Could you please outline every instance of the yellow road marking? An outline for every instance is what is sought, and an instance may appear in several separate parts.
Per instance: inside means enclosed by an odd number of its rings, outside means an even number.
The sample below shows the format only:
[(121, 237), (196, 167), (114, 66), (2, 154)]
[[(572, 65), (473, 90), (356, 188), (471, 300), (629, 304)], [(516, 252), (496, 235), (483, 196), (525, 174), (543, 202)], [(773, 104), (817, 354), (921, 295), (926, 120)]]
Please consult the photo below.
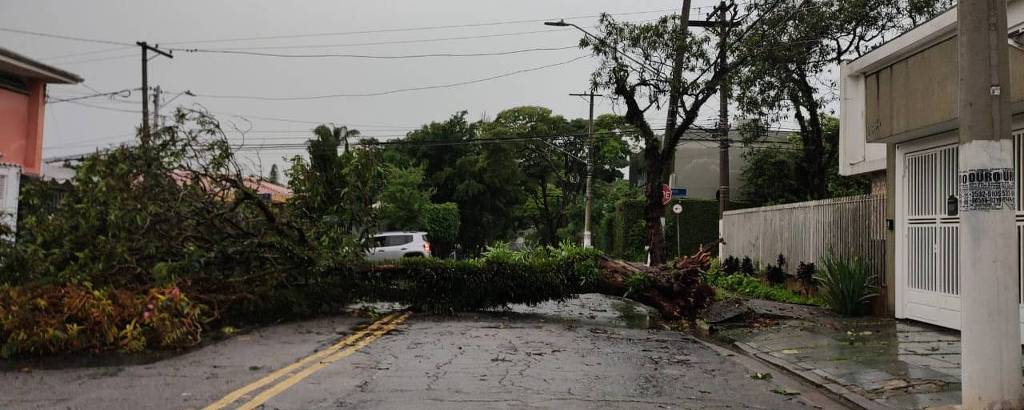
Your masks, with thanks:
[(396, 312), (388, 315), (381, 319), (373, 323), (368, 327), (349, 336), (329, 347), (304, 358), (290, 365), (273, 372), (249, 384), (230, 393), (223, 398), (207, 406), (202, 410), (220, 410), (244, 396), (266, 385), (267, 385), (309, 363), (324, 358), (345, 347), (350, 345), (367, 334), (374, 331), (390, 322), (400, 314)]
[(376, 330), (370, 335), (364, 338), (357, 343), (341, 351), (336, 353), (317, 363), (289, 377), (272, 387), (265, 390), (248, 402), (239, 407), (238, 410), (252, 410), (309, 376), (334, 362), (349, 356), (361, 348), (394, 329), (408, 318), (409, 314), (406, 313), (381, 328)]

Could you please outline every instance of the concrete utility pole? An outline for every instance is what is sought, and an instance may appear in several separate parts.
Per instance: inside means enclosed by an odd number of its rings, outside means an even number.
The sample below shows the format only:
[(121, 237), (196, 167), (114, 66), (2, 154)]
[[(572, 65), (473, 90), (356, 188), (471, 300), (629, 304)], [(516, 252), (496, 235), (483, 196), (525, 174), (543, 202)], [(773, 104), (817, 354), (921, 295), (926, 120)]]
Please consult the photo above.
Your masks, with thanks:
[(589, 111), (588, 132), (586, 174), (586, 191), (585, 195), (586, 199), (583, 244), (584, 248), (592, 248), (592, 211), (593, 199), (592, 184), (594, 169), (594, 133), (593, 129), (594, 111), (594, 99), (596, 95), (593, 90), (588, 93), (569, 94), (573, 96), (589, 97)]
[(960, 123), (959, 168), (958, 180), (960, 217), (959, 236), (959, 268), (962, 278), (962, 403), (964, 409), (1024, 409), (1024, 389), (1022, 385), (1022, 369), (1017, 248), (1015, 227), (1013, 149), (1010, 127), (1009, 93), (1010, 89), (1007, 13), (1006, 0), (960, 0), (958, 8), (959, 119)]
[(142, 106), (142, 134), (141, 143), (148, 144), (151, 136), (150, 132), (148, 108), (148, 52), (152, 51), (169, 58), (174, 58), (171, 53), (161, 50), (156, 46), (151, 46), (144, 42), (135, 42), (141, 48), (141, 54)]

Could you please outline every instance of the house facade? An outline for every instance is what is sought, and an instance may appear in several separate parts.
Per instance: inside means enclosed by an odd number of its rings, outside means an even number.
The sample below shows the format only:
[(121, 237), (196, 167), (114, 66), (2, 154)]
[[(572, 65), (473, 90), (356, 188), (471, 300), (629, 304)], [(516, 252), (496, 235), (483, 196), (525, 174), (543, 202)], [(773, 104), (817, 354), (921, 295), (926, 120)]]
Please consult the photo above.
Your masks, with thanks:
[[(886, 275), (886, 300), (889, 310), (898, 318), (911, 319), (957, 329), (961, 328), (960, 295), (961, 282), (971, 280), (971, 272), (960, 272), (958, 264), (958, 217), (956, 212), (959, 132), (958, 115), (957, 16), (954, 8), (861, 57), (843, 64), (840, 69), (841, 91), (840, 172), (845, 175), (885, 173), (887, 198)], [(1010, 65), (1011, 69), (1010, 87), (1015, 172), (1020, 176), (1024, 147), (1024, 41), (1024, 0), (1008, 1)], [(1019, 178), (1016, 183), (1017, 205), (1018, 259), (1024, 255), (1024, 203), (1021, 199), (1022, 187)]]
[[(673, 172), (669, 182), (672, 189), (686, 189), (688, 199), (718, 200), (720, 148), (715, 135), (711, 133), (697, 132), (680, 141), (676, 149)], [(746, 145), (739, 143), (733, 143), (730, 148), (730, 197), (732, 201), (742, 202), (746, 199), (743, 195), (746, 182), (742, 175), (747, 166), (746, 153), (754, 149), (762, 148), (763, 144)], [(629, 177), (632, 186), (643, 186), (645, 182), (643, 170), (642, 156), (638, 154), (630, 160)], [(771, 131), (763, 138), (763, 142), (776, 143), (787, 142), (788, 132)], [(737, 142), (743, 138), (739, 130), (733, 130), (730, 139)]]
[(0, 47), (0, 162), (19, 165), (25, 174), (38, 176), (42, 169), (43, 128), (47, 84), (72, 84), (81, 82), (82, 78), (74, 74), (49, 66), (6, 49)]

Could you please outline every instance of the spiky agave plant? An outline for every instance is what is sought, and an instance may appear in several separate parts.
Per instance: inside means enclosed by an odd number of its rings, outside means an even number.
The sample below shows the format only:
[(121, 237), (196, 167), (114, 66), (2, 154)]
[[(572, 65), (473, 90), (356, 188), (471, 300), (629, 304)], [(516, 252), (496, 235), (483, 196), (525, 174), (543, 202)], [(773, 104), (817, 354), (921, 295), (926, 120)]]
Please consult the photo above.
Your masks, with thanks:
[(822, 258), (822, 268), (815, 277), (819, 285), (820, 296), (828, 306), (841, 315), (852, 316), (863, 315), (869, 301), (876, 296), (875, 274), (870, 273), (864, 261), (859, 258), (845, 259), (830, 254)]

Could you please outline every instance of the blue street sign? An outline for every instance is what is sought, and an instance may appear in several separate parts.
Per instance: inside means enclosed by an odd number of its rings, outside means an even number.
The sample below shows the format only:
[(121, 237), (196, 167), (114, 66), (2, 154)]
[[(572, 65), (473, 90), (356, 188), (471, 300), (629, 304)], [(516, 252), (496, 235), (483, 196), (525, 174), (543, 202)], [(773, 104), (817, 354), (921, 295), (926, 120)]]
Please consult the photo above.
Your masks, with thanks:
[(672, 195), (673, 199), (687, 198), (687, 192), (688, 194), (687, 188), (676, 188), (672, 189)]

